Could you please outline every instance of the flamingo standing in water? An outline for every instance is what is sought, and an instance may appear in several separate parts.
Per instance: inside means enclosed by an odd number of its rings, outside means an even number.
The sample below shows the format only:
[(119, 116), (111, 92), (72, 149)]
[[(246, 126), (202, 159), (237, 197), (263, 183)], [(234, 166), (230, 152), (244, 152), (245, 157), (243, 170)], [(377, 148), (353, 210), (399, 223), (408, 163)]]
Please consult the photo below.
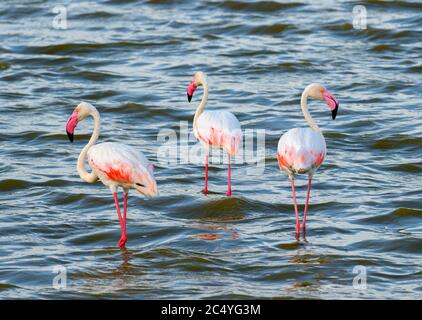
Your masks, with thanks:
[(227, 111), (204, 111), (206, 105), (208, 100), (208, 87), (206, 75), (202, 72), (196, 72), (193, 79), (187, 88), (187, 97), (189, 102), (191, 101), (193, 94), (197, 87), (202, 85), (204, 89), (203, 96), (201, 101), (197, 108), (194, 116), (193, 125), (194, 134), (201, 143), (206, 151), (205, 160), (205, 182), (203, 191), (204, 195), (208, 193), (208, 157), (210, 148), (221, 148), (228, 153), (228, 189), (226, 195), (231, 197), (231, 172), (230, 157), (237, 154), (242, 135), (240, 123), (234, 115)]
[[(69, 140), (73, 143), (74, 133), (77, 124), (89, 116), (92, 116), (94, 120), (94, 129), (91, 137), (88, 143), (82, 150), (78, 158), (77, 165), (77, 170), (81, 178), (88, 183), (93, 183), (100, 179), (104, 185), (109, 187), (113, 195), (122, 232), (121, 238), (118, 243), (119, 247), (124, 248), (127, 241), (126, 226), (127, 205), (128, 193), (129, 189), (134, 189), (148, 197), (152, 197), (158, 194), (156, 182), (153, 173), (153, 166), (142, 153), (129, 146), (123, 144), (110, 142), (95, 144), (100, 134), (100, 115), (96, 108), (92, 105), (83, 101), (74, 110), (67, 122), (66, 130)], [(121, 214), (117, 193), (118, 186), (123, 189), (124, 199), (123, 217)], [(90, 174), (87, 172), (85, 166), (85, 160), (87, 160), (92, 170)]]
[(328, 105), (331, 111), (333, 121), (336, 117), (339, 104), (334, 95), (332, 94), (320, 84), (313, 83), (307, 86), (303, 92), (301, 98), (301, 106), (305, 119), (311, 128), (295, 128), (291, 129), (282, 136), (279, 141), (277, 155), (279, 167), (289, 175), (291, 183), (294, 205), (296, 216), (296, 237), (299, 237), (300, 225), (294, 185), (294, 174), (308, 174), (308, 186), (302, 226), (303, 233), (305, 236), (306, 228), (306, 216), (308, 207), (312, 177), (316, 170), (320, 167), (324, 160), (326, 155), (326, 144), (322, 132), (314, 122), (308, 111), (307, 100), (309, 97), (319, 100), (324, 100)]

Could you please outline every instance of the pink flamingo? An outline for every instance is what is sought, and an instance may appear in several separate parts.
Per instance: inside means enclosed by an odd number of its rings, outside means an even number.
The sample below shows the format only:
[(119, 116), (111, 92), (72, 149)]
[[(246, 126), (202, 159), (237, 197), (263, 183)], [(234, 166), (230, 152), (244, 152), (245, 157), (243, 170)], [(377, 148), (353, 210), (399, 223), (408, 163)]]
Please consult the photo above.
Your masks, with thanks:
[(205, 160), (205, 183), (203, 191), (204, 195), (208, 193), (208, 157), (210, 148), (221, 148), (228, 153), (228, 187), (227, 196), (231, 196), (231, 170), (230, 157), (238, 153), (239, 144), (242, 138), (241, 126), (236, 117), (231, 113), (227, 111), (204, 111), (206, 105), (208, 100), (208, 87), (206, 75), (202, 72), (196, 72), (193, 79), (187, 88), (187, 97), (189, 102), (191, 101), (193, 94), (197, 87), (202, 85), (204, 89), (202, 100), (198, 106), (194, 116), (193, 125), (194, 134), (199, 140), (206, 151)]
[[(153, 173), (153, 166), (142, 153), (129, 146), (123, 144), (110, 142), (95, 144), (100, 134), (100, 116), (96, 108), (89, 103), (83, 102), (77, 106), (67, 122), (66, 129), (69, 140), (73, 143), (74, 131), (77, 124), (89, 116), (92, 116), (94, 120), (94, 129), (91, 137), (88, 143), (82, 150), (78, 158), (77, 165), (77, 170), (81, 178), (88, 183), (93, 183), (100, 179), (104, 185), (109, 187), (113, 195), (122, 232), (121, 238), (118, 243), (119, 247), (124, 248), (127, 241), (126, 226), (127, 202), (129, 189), (134, 189), (148, 197), (152, 197), (158, 194), (156, 182)], [(124, 193), (124, 207), (123, 217), (121, 214), (117, 193), (118, 186), (122, 188)], [(87, 160), (92, 170), (90, 174), (87, 172), (85, 166), (85, 160)]]
[(312, 177), (316, 170), (320, 167), (324, 160), (326, 155), (326, 145), (324, 137), (320, 129), (314, 122), (308, 111), (307, 100), (309, 97), (319, 100), (324, 100), (328, 105), (332, 113), (332, 120), (336, 118), (339, 104), (336, 98), (329, 91), (319, 84), (314, 83), (307, 86), (303, 92), (301, 98), (301, 106), (305, 119), (311, 128), (295, 128), (291, 129), (282, 136), (279, 141), (277, 155), (280, 169), (286, 172), (290, 176), (296, 219), (296, 237), (299, 236), (300, 225), (294, 185), (294, 174), (308, 174), (308, 186), (302, 228), (304, 235), (306, 231), (306, 217), (310, 193)]

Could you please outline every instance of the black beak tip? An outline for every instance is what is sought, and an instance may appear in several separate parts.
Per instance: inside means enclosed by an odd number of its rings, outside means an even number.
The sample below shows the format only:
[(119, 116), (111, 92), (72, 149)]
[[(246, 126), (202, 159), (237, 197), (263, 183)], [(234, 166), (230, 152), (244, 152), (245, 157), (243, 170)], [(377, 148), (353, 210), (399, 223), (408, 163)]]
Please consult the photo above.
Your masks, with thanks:
[(193, 95), (189, 95), (187, 92), (187, 96), (188, 102), (191, 102), (192, 96)]
[(338, 107), (340, 105), (336, 104), (335, 109), (332, 110), (332, 118), (334, 121), (337, 115)]
[(71, 133), (67, 131), (67, 135), (71, 143), (72, 142), (73, 144), (74, 139), (74, 135)]

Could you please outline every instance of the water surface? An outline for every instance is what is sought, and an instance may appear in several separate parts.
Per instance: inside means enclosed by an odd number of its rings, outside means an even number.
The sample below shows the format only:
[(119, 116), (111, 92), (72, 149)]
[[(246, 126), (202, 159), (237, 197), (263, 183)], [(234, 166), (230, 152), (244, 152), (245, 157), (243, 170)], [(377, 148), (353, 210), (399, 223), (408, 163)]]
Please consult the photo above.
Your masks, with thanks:
[[(207, 1), (152, 0), (148, 1), (62, 1), (67, 9), (67, 30), (53, 29), (55, 1), (4, 1), (0, 2), (0, 158), (0, 298), (93, 298), (192, 298), (319, 298), (323, 299), (356, 298), (421, 298), (422, 203), (422, 141), (421, 54), (422, 4), (417, 1)], [(233, 197), (226, 198), (226, 165), (210, 166), (210, 196), (202, 195), (203, 167), (198, 164), (163, 165), (157, 158), (157, 134), (164, 129), (178, 130), (180, 122), (192, 121), (200, 90), (190, 105), (186, 100), (185, 88), (196, 70), (207, 72), (210, 84), (209, 109), (234, 111), (244, 129), (265, 129), (265, 171), (252, 170), (256, 164), (233, 164)], [(81, 181), (75, 169), (77, 156), (89, 137), (92, 121), (87, 121), (78, 126), (75, 143), (70, 144), (65, 134), (65, 122), (75, 106), (83, 99), (96, 105), (102, 116), (101, 141), (122, 141), (143, 151), (154, 163), (161, 196), (150, 200), (131, 192), (129, 204), (127, 252), (115, 247), (121, 233), (110, 191), (100, 183), (91, 185)], [(276, 148), (279, 137), (290, 128), (306, 126), (299, 107), (301, 90), (311, 82), (320, 82), (338, 97), (341, 108), (334, 122), (325, 104), (311, 103), (312, 115), (323, 130), (329, 151), (325, 162), (315, 177), (309, 212), (307, 241), (294, 239), (294, 216), (289, 179), (277, 169)], [(353, 28), (353, 6), (364, 4), (368, 14), (368, 29), (358, 30)], [(355, 266), (365, 266), (367, 274), (367, 290), (357, 290), (352, 286)], [(52, 287), (55, 265), (67, 269), (67, 289), (59, 291)], [(306, 190), (306, 177), (297, 178), (298, 199), (302, 210)]]

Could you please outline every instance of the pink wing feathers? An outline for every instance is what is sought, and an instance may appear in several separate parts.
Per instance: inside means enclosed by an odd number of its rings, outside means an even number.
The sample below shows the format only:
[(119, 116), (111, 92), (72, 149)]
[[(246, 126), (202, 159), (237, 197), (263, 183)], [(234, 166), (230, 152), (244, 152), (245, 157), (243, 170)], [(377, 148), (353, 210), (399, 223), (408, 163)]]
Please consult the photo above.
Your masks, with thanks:
[(88, 152), (88, 160), (92, 169), (97, 172), (99, 177), (104, 183), (108, 185), (116, 183), (121, 184), (130, 184), (148, 182), (155, 182), (152, 163), (140, 152), (129, 146), (118, 143), (107, 142), (95, 145), (90, 148)]
[(237, 154), (242, 135), (240, 124), (236, 117), (232, 113), (225, 111), (204, 111), (199, 117), (196, 124), (196, 128), (194, 128), (195, 135), (202, 143), (215, 148), (222, 148), (229, 154), (233, 156)]
[(325, 141), (321, 133), (315, 131), (310, 128), (294, 128), (285, 133), (279, 140), (277, 155), (280, 168), (292, 174), (299, 173), (312, 173), (323, 163), (326, 153), (326, 146)]

